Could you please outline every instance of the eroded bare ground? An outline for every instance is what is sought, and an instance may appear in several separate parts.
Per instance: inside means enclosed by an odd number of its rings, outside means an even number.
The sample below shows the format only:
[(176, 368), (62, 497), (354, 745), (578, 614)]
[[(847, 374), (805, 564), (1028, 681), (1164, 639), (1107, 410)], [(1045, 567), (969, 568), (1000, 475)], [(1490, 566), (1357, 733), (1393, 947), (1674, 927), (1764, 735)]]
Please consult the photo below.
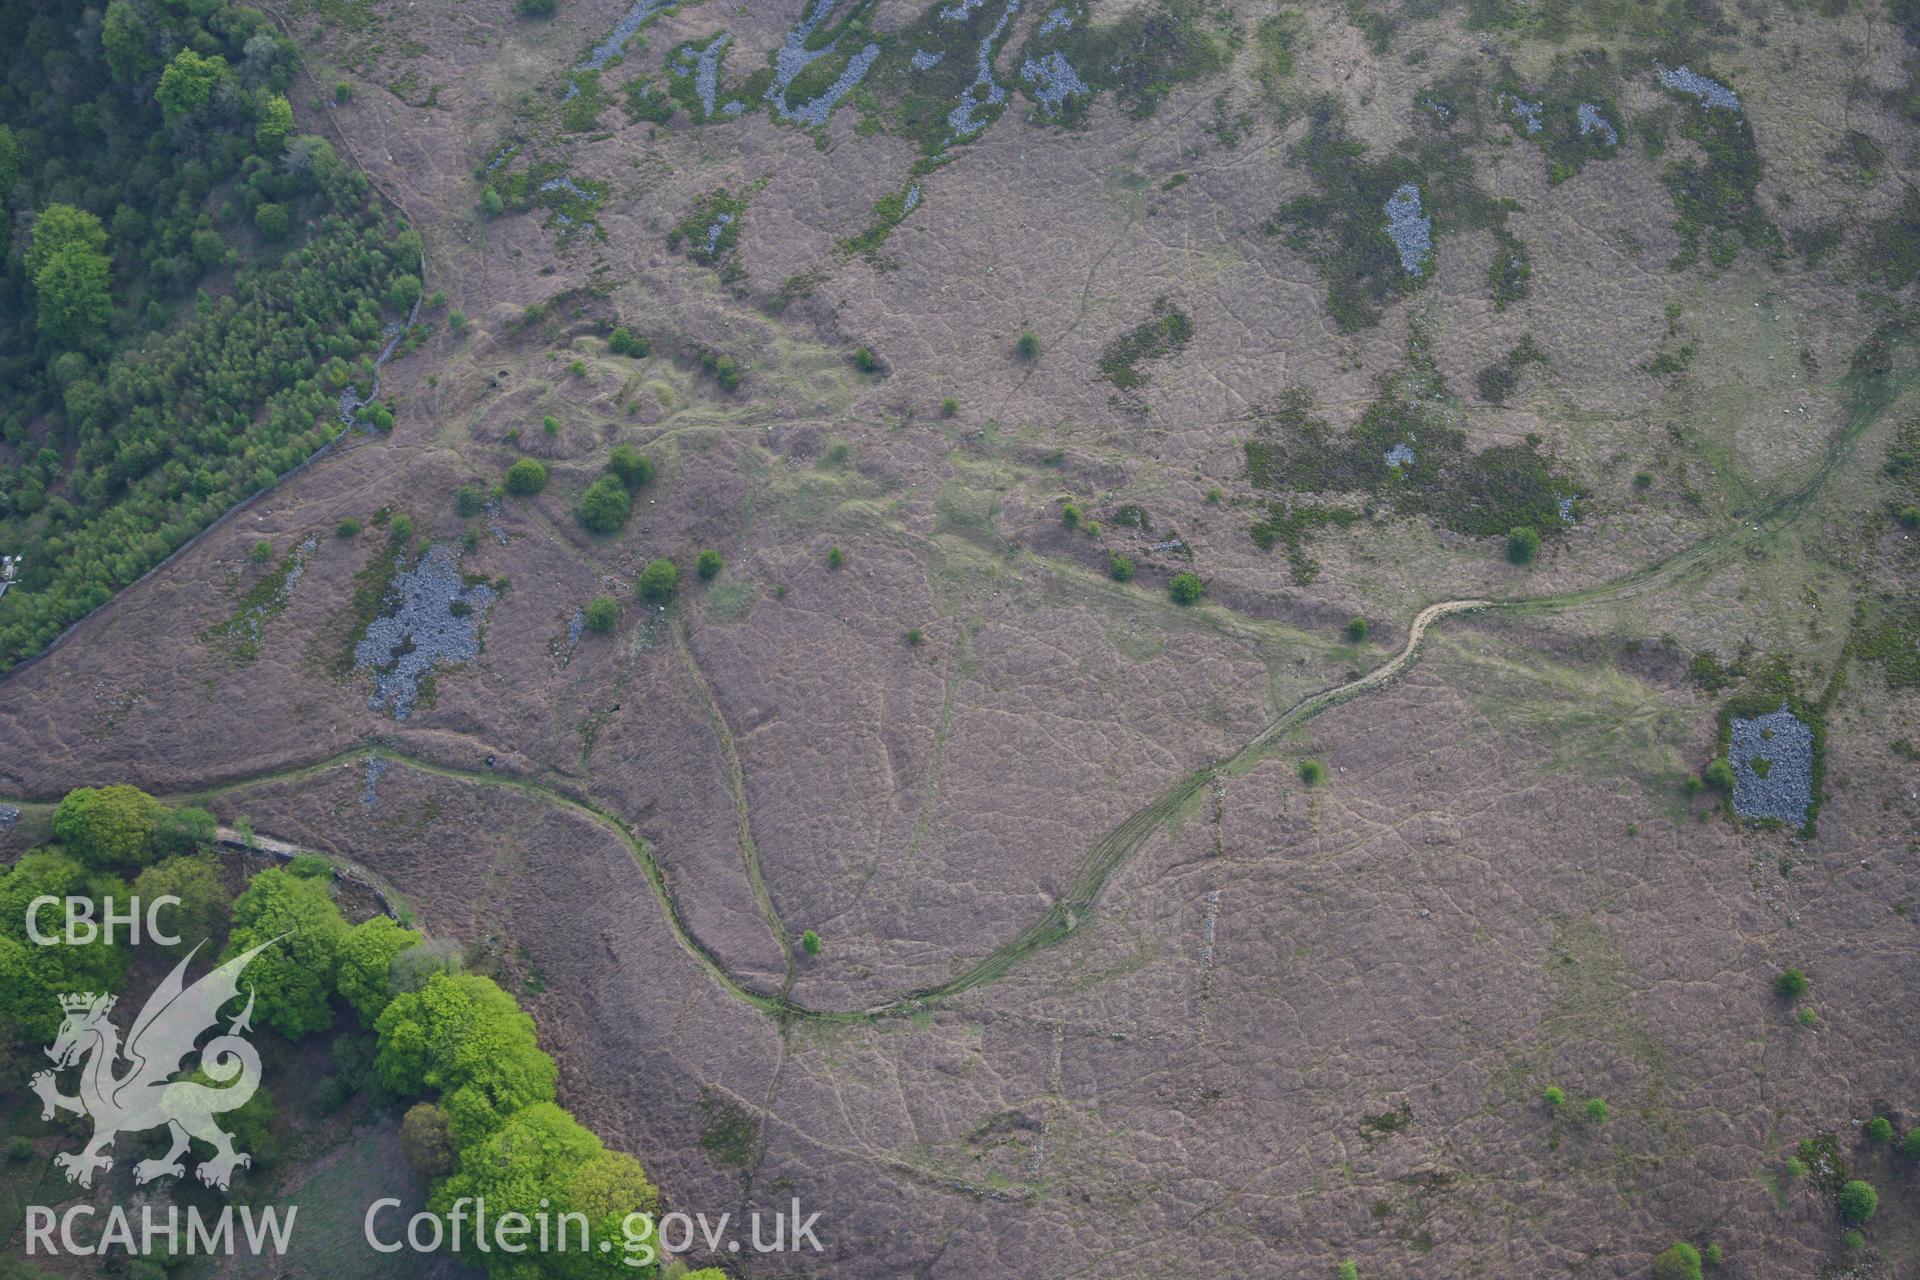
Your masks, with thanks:
[[(428, 281), (470, 318), (387, 369), (399, 423), (293, 479), (0, 685), (0, 792), (48, 800), (77, 785), (128, 780), (373, 868), (440, 934), (487, 944), (536, 1010), (571, 1107), (643, 1162), (676, 1206), (819, 1208), (829, 1253), (794, 1265), (831, 1275), (1303, 1275), (1352, 1255), (1365, 1275), (1635, 1275), (1672, 1238), (1722, 1241), (1731, 1276), (1804, 1275), (1839, 1256), (1831, 1208), (1804, 1187), (1769, 1183), (1800, 1139), (1832, 1130), (1883, 1187), (1875, 1247), (1897, 1275), (1915, 1226), (1905, 1170), (1855, 1144), (1853, 1120), (1913, 1116), (1913, 764), (1890, 750), (1920, 707), (1858, 661), (1828, 714), (1828, 792), (1816, 840), (1742, 829), (1678, 787), (1711, 756), (1720, 699), (1688, 681), (1690, 654), (1791, 653), (1816, 683), (1841, 665), (1853, 607), (1910, 548), (1883, 518), (1868, 562), (1850, 532), (1884, 506), (1879, 466), (1905, 401), (1849, 424), (1848, 364), (1870, 324), (1854, 281), (1794, 257), (1681, 273), (1662, 160), (1627, 152), (1552, 186), (1529, 145), (1480, 147), (1475, 170), (1533, 256), (1531, 293), (1500, 311), (1486, 294), (1491, 233), (1443, 236), (1432, 282), (1355, 335), (1332, 324), (1316, 268), (1261, 225), (1309, 180), (1284, 158), (1307, 124), (1263, 114), (1231, 149), (1211, 131), (1217, 93), (1254, 94), (1250, 45), (1223, 77), (1179, 88), (1143, 123), (1100, 101), (1078, 132), (1031, 127), (1012, 113), (937, 171), (876, 261), (835, 252), (907, 178), (911, 149), (836, 113), (822, 143), (756, 113), (735, 126), (627, 125), (611, 97), (599, 134), (556, 135), (547, 99), (624, 6), (597, 0), (530, 27), (493, 0), (427, 14), (376, 5), (419, 49), (357, 66), (347, 31), (302, 29), (316, 82), (353, 78), (354, 99), (320, 116), (428, 239)], [(1534, 434), (1583, 492), (1578, 521), (1528, 570), (1506, 564), (1499, 543), (1382, 512), (1315, 539), (1309, 583), (1247, 535), (1269, 497), (1248, 478), (1243, 446), (1282, 389), (1302, 386), (1337, 430), (1355, 424), (1423, 340), (1476, 449)], [(1905, 126), (1876, 104), (1835, 111), (1818, 74), (1902, 86), (1906, 55), (1882, 23), (1771, 6), (1767, 40), (1727, 39), (1715, 68), (1741, 85), (1768, 168), (1762, 191), (1785, 228), (1883, 216), (1900, 201), (1897, 173), (1836, 184), (1829, 152), (1853, 128), (1906, 155)], [(462, 550), (462, 572), (506, 583), (475, 662), (443, 670), (405, 723), (368, 708), (366, 676), (347, 673), (357, 589), (391, 554), (382, 508)], [(1333, 10), (1309, 16), (1294, 75), (1340, 97), (1351, 131), (1379, 152), (1408, 136), (1433, 69), (1493, 59), (1452, 17), (1407, 26), (1381, 58)], [(473, 173), (511, 139), (609, 186), (594, 238), (522, 212), (483, 220)], [(725, 26), (733, 75), (762, 65), (799, 6), (689, 7), (658, 20), (610, 84)], [(1448, 618), (1404, 676), (1241, 751), (1286, 709), (1389, 659), (1426, 603), (1556, 596), (1555, 608)], [(1164, 294), (1191, 314), (1196, 338), (1128, 401), (1097, 375), (1102, 350)], [(316, 550), (250, 662), (218, 634), (261, 569), (245, 553), (262, 536), (283, 553), (312, 534)], [(616, 440), (640, 445), (659, 466), (621, 535), (592, 538), (571, 513)], [(665, 244), (696, 198), (753, 187), (731, 286)], [(548, 461), (547, 489), (474, 521), (455, 514), (455, 486), (492, 483), (522, 453)], [(1502, 407), (1473, 398), (1475, 374), (1528, 335), (1547, 355)], [(663, 554), (682, 564), (682, 594), (664, 611), (632, 596), (641, 566)], [(1800, 1027), (1768, 986), (1787, 964), (1814, 975), (1818, 1025)], [(581, 606), (603, 592), (625, 603), (614, 634), (574, 633)], [(703, 346), (739, 359), (746, 383), (726, 393), (691, 358)], [(1175, 608), (1164, 585), (1189, 566), (1209, 578), (1209, 604)], [(1139, 838), (1091, 880), (1088, 853), (1133, 819)], [(1682, 556), (1648, 587), (1565, 598)], [(607, 351), (615, 322), (654, 340), (645, 359)], [(771, 307), (783, 280), (819, 270), (811, 296)], [(1639, 83), (1621, 91), (1628, 118), (1669, 100)], [(1773, 522), (1761, 518), (1813, 475), (1818, 490)], [(689, 571), (706, 546), (727, 559), (711, 585)], [(884, 379), (849, 365), (860, 343), (885, 359)], [(1693, 362), (1677, 377), (1649, 365), (1686, 344)], [(1612, 1104), (1604, 1127), (1573, 1114), (1590, 1095)], [(1032, 367), (1011, 350), (1023, 327), (1042, 343)], [(1538, 1100), (1552, 1082), (1574, 1101), (1556, 1118)], [(1110, 551), (1138, 562), (1133, 582), (1108, 577)], [(1103, 530), (1063, 527), (1069, 498)], [(366, 802), (368, 753), (391, 761)], [(1499, 49), (1539, 76), (1547, 53)], [(883, 4), (881, 31), (918, 14)]]

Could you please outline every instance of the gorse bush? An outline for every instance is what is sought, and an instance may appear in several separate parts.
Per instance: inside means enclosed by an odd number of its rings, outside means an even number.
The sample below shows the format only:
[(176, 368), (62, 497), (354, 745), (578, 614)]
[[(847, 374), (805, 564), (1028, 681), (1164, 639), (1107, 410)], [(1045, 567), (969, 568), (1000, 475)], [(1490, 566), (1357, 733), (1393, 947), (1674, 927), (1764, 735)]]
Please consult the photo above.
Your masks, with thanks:
[(1687, 1242), (1676, 1242), (1654, 1258), (1652, 1273), (1653, 1280), (1702, 1280), (1702, 1261), (1698, 1250)]
[(1878, 1207), (1878, 1194), (1874, 1187), (1863, 1180), (1855, 1179), (1846, 1182), (1839, 1191), (1836, 1203), (1843, 1221), (1856, 1225), (1864, 1223), (1873, 1217)]
[(620, 607), (617, 601), (610, 596), (603, 595), (597, 597), (588, 604), (584, 611), (584, 624), (587, 629), (596, 633), (607, 633), (613, 631), (618, 624), (620, 616)]
[(623, 527), (630, 513), (631, 501), (627, 487), (614, 475), (604, 475), (592, 483), (583, 493), (575, 509), (576, 518), (582, 526), (595, 533), (605, 535), (617, 532)]
[(630, 490), (642, 487), (653, 479), (654, 467), (650, 459), (628, 444), (618, 444), (611, 450), (607, 466), (608, 472), (615, 476)]
[(643, 598), (654, 603), (663, 603), (671, 598), (677, 590), (679, 577), (678, 567), (670, 559), (656, 558), (643, 569), (638, 581), (638, 590)]
[(531, 496), (539, 493), (544, 487), (548, 478), (548, 470), (541, 461), (531, 458), (522, 458), (513, 463), (506, 472), (504, 484), (508, 492), (520, 496)]

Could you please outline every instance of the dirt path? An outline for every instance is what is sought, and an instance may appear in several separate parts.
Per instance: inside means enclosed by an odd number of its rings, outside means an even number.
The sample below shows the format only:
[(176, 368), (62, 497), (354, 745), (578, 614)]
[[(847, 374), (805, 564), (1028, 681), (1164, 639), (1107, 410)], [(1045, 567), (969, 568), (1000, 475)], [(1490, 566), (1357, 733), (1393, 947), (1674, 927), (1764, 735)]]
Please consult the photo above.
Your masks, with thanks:
[[(420, 771), (481, 786), (504, 786), (574, 811), (609, 830), (630, 850), (683, 949), (722, 987), (744, 1003), (783, 1020), (855, 1021), (910, 1013), (1001, 977), (1035, 952), (1062, 941), (1085, 922), (1110, 878), (1201, 789), (1254, 763), (1291, 731), (1317, 714), (1385, 685), (1410, 666), (1430, 628), (1443, 618), (1480, 609), (1545, 612), (1637, 598), (1719, 564), (1755, 540), (1766, 538), (1795, 522), (1862, 435), (1920, 372), (1909, 372), (1872, 403), (1861, 404), (1830, 441), (1820, 461), (1800, 486), (1726, 531), (1701, 540), (1663, 560), (1589, 588), (1552, 596), (1441, 601), (1424, 607), (1411, 622), (1401, 651), (1357, 678), (1303, 698), (1267, 724), (1235, 752), (1184, 775), (1097, 840), (1080, 861), (1069, 884), (1046, 913), (1009, 940), (942, 983), (906, 992), (860, 1010), (812, 1009), (793, 1002), (785, 988), (770, 992), (753, 988), (735, 974), (687, 927), (651, 849), (619, 815), (587, 795), (576, 795), (535, 780), (453, 768), (377, 745), (360, 746), (306, 765), (272, 771), (166, 799), (185, 804), (268, 783), (308, 777), (347, 761), (377, 758), (400, 762)], [(785, 932), (763, 884), (754, 886), (776, 937)], [(281, 853), (294, 847), (256, 837)], [(758, 872), (757, 856), (750, 858), (749, 871)], [(750, 827), (743, 826), (750, 851)]]
[[(626, 846), (641, 870), (683, 949), (724, 988), (743, 1002), (777, 1017), (824, 1021), (854, 1021), (905, 1014), (1000, 977), (1033, 952), (1056, 943), (1082, 925), (1111, 876), (1203, 786), (1261, 756), (1288, 731), (1317, 714), (1386, 683), (1410, 665), (1431, 624), (1446, 616), (1501, 604), (1494, 601), (1472, 599), (1441, 602), (1424, 608), (1411, 623), (1406, 643), (1394, 656), (1354, 680), (1301, 699), (1231, 755), (1185, 775), (1108, 833), (1083, 858), (1069, 887), (1046, 914), (1001, 946), (941, 984), (912, 991), (861, 1010), (814, 1009), (792, 1002), (785, 987), (771, 993), (748, 986), (687, 928), (652, 850), (619, 816), (588, 797), (572, 796), (540, 781), (456, 768), (381, 746), (359, 746), (311, 763), (254, 775), (202, 790), (163, 797), (174, 804), (199, 802), (264, 785), (313, 777), (335, 766), (374, 758), (396, 762), (425, 773), (474, 785), (506, 788), (571, 810), (601, 826)], [(287, 859), (309, 851), (268, 835), (221, 828), (222, 841), (250, 847)], [(378, 878), (356, 866), (350, 873), (386, 898)]]

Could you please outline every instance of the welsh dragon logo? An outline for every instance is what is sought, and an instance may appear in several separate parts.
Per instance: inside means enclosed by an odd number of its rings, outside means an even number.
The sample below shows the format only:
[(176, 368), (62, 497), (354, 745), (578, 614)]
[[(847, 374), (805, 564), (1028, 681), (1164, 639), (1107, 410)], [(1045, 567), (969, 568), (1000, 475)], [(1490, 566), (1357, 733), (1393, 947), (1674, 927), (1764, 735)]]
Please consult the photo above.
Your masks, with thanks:
[[(185, 1176), (181, 1158), (195, 1137), (215, 1147), (215, 1153), (195, 1170), (201, 1182), (225, 1191), (236, 1166), (251, 1166), (250, 1156), (233, 1148), (233, 1135), (221, 1130), (214, 1117), (244, 1104), (257, 1090), (262, 1073), (258, 1053), (241, 1035), (249, 1030), (254, 998), (250, 989), (245, 1009), (231, 1020), (227, 1033), (215, 1036), (197, 1049), (201, 1072), (216, 1085), (174, 1079), (204, 1032), (217, 1026), (221, 1006), (238, 996), (238, 977), (249, 962), (275, 939), (230, 959), (187, 988), (182, 977), (199, 946), (188, 953), (151, 995), (134, 1022), (124, 1045), (109, 1018), (115, 997), (78, 992), (59, 997), (66, 1016), (53, 1045), (46, 1050), (56, 1069), (37, 1072), (30, 1085), (43, 1101), (43, 1120), (64, 1109), (94, 1119), (94, 1134), (82, 1151), (55, 1156), (68, 1181), (91, 1187), (95, 1170), (111, 1170), (114, 1160), (104, 1153), (120, 1133), (167, 1126), (172, 1146), (163, 1157), (137, 1162), (134, 1181), (143, 1184), (162, 1176)], [(81, 1071), (77, 1097), (59, 1093), (56, 1073), (78, 1065)]]

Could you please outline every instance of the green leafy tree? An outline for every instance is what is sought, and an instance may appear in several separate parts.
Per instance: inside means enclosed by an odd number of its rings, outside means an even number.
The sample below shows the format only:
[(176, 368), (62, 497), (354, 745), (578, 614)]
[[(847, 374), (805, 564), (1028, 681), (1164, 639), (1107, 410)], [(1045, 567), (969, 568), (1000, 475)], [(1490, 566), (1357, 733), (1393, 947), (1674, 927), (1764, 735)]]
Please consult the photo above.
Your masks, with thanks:
[(151, 845), (156, 857), (166, 857), (203, 852), (218, 842), (218, 824), (213, 814), (200, 807), (184, 806), (176, 809), (162, 809), (155, 819)]
[(132, 884), (132, 893), (144, 905), (169, 894), (180, 899), (180, 903), (162, 912), (159, 921), (165, 930), (179, 940), (164, 947), (169, 953), (179, 954), (216, 937), (225, 925), (233, 900), (221, 878), (217, 863), (211, 858), (197, 853), (171, 857), (141, 871)]
[(714, 549), (708, 547), (700, 552), (696, 561), (696, 571), (701, 581), (710, 581), (717, 577), (725, 565), (721, 553)]
[(1701, 1280), (1702, 1272), (1701, 1256), (1695, 1247), (1685, 1241), (1677, 1241), (1654, 1258), (1652, 1272), (1653, 1280)]
[(421, 935), (384, 915), (376, 915), (348, 930), (338, 945), (336, 986), (340, 995), (358, 1015), (363, 1026), (372, 1026), (391, 999), (390, 974), (395, 957), (421, 942)]
[(231, 932), (225, 955), (229, 957), (271, 942), (248, 966), (246, 977), (255, 994), (257, 1020), (291, 1039), (332, 1026), (334, 1013), (330, 998), (335, 986), (339, 949), (350, 931), (323, 878), (303, 878), (284, 868), (271, 868), (255, 875), (247, 889), (234, 901)]
[(92, 345), (104, 332), (111, 315), (110, 269), (106, 256), (69, 248), (52, 255), (33, 277), (36, 300), (36, 318), (41, 332), (58, 347), (71, 350)]
[(290, 209), (285, 204), (264, 201), (254, 211), (253, 219), (256, 227), (265, 238), (272, 241), (284, 240), (290, 233), (292, 224)]
[(152, 34), (138, 8), (127, 0), (113, 0), (106, 9), (101, 32), (103, 50), (110, 71), (116, 81), (130, 84), (150, 73), (157, 64), (152, 48)]
[(111, 314), (110, 265), (106, 250), (108, 237), (97, 216), (66, 204), (49, 204), (36, 221), (24, 262), (33, 283), (39, 329), (55, 346), (70, 349), (96, 344), (102, 338)]
[(822, 944), (819, 934), (814, 930), (810, 929), (803, 932), (801, 940), (802, 948), (808, 955), (819, 955), (822, 949)]
[(1370, 628), (1366, 619), (1359, 617), (1355, 617), (1347, 624), (1346, 633), (1349, 641), (1356, 644), (1363, 643), (1368, 639)]
[(208, 57), (189, 48), (180, 50), (162, 74), (155, 95), (169, 121), (193, 115), (207, 108), (214, 100), (216, 93), (228, 82), (231, 72), (226, 59), (218, 54)]
[(1537, 556), (1541, 541), (1539, 533), (1530, 526), (1519, 526), (1510, 531), (1507, 547), (1507, 558), (1513, 564), (1522, 566), (1531, 564)]
[(1874, 1216), (1878, 1206), (1878, 1196), (1874, 1186), (1862, 1180), (1854, 1179), (1844, 1183), (1837, 1197), (1838, 1208), (1844, 1220), (1853, 1225), (1863, 1224)]
[(581, 496), (576, 508), (576, 517), (582, 526), (595, 533), (605, 535), (617, 532), (624, 526), (630, 512), (631, 500), (627, 488), (613, 475), (605, 475), (594, 481)]
[(1037, 361), (1041, 352), (1040, 342), (1036, 335), (1030, 330), (1023, 330), (1016, 340), (1015, 349), (1020, 359), (1029, 363)]
[(81, 248), (104, 255), (108, 244), (107, 234), (98, 217), (90, 212), (62, 203), (51, 203), (44, 208), (33, 225), (30, 242), (23, 259), (28, 275), (36, 274), (55, 254), (70, 248)]
[(56, 809), (53, 821), (54, 833), (64, 847), (86, 865), (97, 868), (132, 867), (151, 861), (155, 829), (163, 809), (158, 801), (131, 785), (119, 784), (99, 788), (79, 788), (66, 794)]
[(1885, 1117), (1876, 1115), (1868, 1120), (1863, 1127), (1863, 1134), (1871, 1145), (1884, 1146), (1891, 1142), (1893, 1135), (1892, 1123)]
[[(96, 900), (108, 893), (123, 899), (128, 892), (125, 885), (90, 871), (63, 851), (45, 849), (26, 853), (0, 880), (0, 1039), (10, 1036), (27, 1043), (51, 1041), (64, 1017), (57, 996), (70, 991), (110, 991), (119, 985), (128, 958), (125, 949), (96, 940), (87, 944), (37, 945), (26, 934), (28, 906), (37, 897), (88, 897)], [(44, 907), (37, 921), (42, 934), (60, 934), (65, 921), (61, 909)]]
[(508, 492), (517, 496), (530, 496), (538, 494), (546, 485), (548, 478), (548, 469), (538, 459), (522, 458), (513, 463), (508, 469), (505, 476), (505, 486)]
[(431, 978), (437, 975), (455, 975), (462, 971), (461, 950), (452, 939), (430, 939), (402, 952), (394, 959), (389, 976), (390, 987), (394, 995), (409, 994), (420, 991)]
[(1775, 982), (1775, 988), (1778, 995), (1789, 1001), (1797, 1001), (1805, 997), (1810, 989), (1810, 984), (1804, 973), (1796, 968), (1787, 968), (1780, 973)]
[(1595, 1124), (1601, 1124), (1607, 1122), (1610, 1117), (1610, 1107), (1604, 1099), (1598, 1097), (1588, 1098), (1584, 1106), (1585, 1112), (1589, 1121)]
[(1318, 760), (1308, 759), (1300, 762), (1299, 773), (1302, 781), (1309, 786), (1318, 786), (1325, 782), (1327, 775), (1326, 766)]
[(670, 559), (656, 558), (645, 567), (639, 577), (638, 584), (639, 592), (644, 599), (656, 603), (663, 603), (672, 598), (677, 589), (679, 574), (677, 566)]
[(608, 472), (615, 476), (630, 490), (636, 489), (650, 482), (655, 474), (652, 461), (629, 444), (618, 444), (611, 450), (607, 466)]
[(394, 277), (390, 284), (388, 292), (388, 302), (395, 311), (408, 312), (422, 294), (424, 286), (419, 277), (410, 273), (403, 273)]
[(1175, 603), (1184, 606), (1193, 604), (1205, 595), (1205, 585), (1198, 575), (1191, 572), (1184, 572), (1173, 576), (1169, 583), (1169, 592)]
[(1717, 757), (1703, 770), (1702, 779), (1706, 786), (1730, 794), (1734, 790), (1736, 779), (1730, 764), (1725, 757)]
[(1558, 1085), (1548, 1085), (1543, 1093), (1543, 1100), (1549, 1111), (1557, 1112), (1565, 1105), (1565, 1093)]
[[(428, 1207), (443, 1214), (461, 1199), (484, 1200), (490, 1215), (517, 1212), (525, 1215), (579, 1213), (587, 1220), (590, 1248), (549, 1256), (539, 1271), (527, 1271), (523, 1259), (498, 1252), (477, 1256), (493, 1275), (511, 1280), (538, 1275), (566, 1276), (569, 1280), (633, 1274), (621, 1259), (622, 1222), (634, 1213), (653, 1215), (659, 1211), (659, 1194), (633, 1157), (606, 1149), (599, 1138), (553, 1102), (545, 1101), (529, 1104), (504, 1119), (497, 1131), (462, 1147), (458, 1170), (435, 1191)], [(604, 1239), (615, 1246), (603, 1251), (598, 1246)]]
[(290, 102), (284, 95), (273, 95), (262, 104), (260, 118), (256, 124), (255, 133), (256, 140), (269, 150), (278, 150), (293, 127), (294, 117)]
[(410, 1166), (421, 1176), (431, 1179), (441, 1178), (452, 1170), (456, 1153), (448, 1117), (444, 1109), (431, 1102), (420, 1102), (409, 1108), (402, 1121), (399, 1139), (402, 1151)]
[(466, 1145), (497, 1129), (504, 1118), (523, 1107), (553, 1100), (557, 1069), (552, 1059), (537, 1047), (533, 1021), (500, 986), (481, 976), (434, 974), (418, 992), (396, 995), (376, 1021), (379, 1042), (376, 1063), (383, 1082), (395, 1092), (410, 1096), (437, 1090), (457, 1141)]

